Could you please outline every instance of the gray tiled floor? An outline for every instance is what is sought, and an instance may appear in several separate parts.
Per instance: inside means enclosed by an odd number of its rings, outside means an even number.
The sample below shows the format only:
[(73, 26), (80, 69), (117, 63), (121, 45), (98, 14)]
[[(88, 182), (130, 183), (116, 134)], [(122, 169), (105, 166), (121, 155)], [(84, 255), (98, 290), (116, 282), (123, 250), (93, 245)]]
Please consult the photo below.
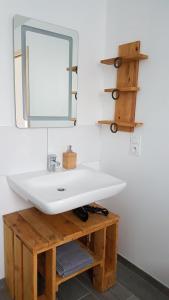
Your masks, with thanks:
[[(128, 289), (129, 290), (141, 300), (169, 300), (169, 295), (165, 295), (147, 281), (145, 280), (133, 271), (131, 270), (126, 266), (121, 263), (118, 263), (118, 271), (117, 276), (118, 282)], [(133, 300), (136, 298), (130, 298), (127, 300)]]
[[(142, 278), (122, 264), (118, 262), (118, 278), (117, 282), (115, 286), (104, 293), (99, 293), (93, 289), (91, 282), (87, 273), (82, 274), (66, 282), (60, 286), (59, 291), (59, 300), (165, 300), (169, 300), (169, 296), (164, 295)], [(11, 300), (6, 289), (0, 286), (0, 300)]]
[(0, 300), (11, 300), (10, 296), (9, 296), (8, 292), (5, 288), (1, 288), (0, 291)]
[(114, 287), (103, 293), (100, 293), (93, 289), (91, 282), (87, 274), (85, 274), (87, 273), (79, 275), (76, 279), (86, 288), (87, 288), (90, 293), (95, 296), (95, 299), (102, 300), (125, 300), (129, 298), (132, 294), (131, 292), (124, 287), (119, 283), (117, 281), (117, 283)]

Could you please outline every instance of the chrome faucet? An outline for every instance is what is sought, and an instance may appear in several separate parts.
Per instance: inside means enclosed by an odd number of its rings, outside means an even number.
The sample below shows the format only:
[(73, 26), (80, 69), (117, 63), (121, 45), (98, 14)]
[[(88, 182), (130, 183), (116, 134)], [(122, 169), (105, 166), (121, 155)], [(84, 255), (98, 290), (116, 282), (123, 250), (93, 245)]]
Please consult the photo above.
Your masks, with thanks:
[(57, 158), (56, 154), (48, 154), (47, 159), (47, 170), (50, 172), (55, 172), (57, 168), (61, 167), (60, 166), (60, 163), (57, 159)]

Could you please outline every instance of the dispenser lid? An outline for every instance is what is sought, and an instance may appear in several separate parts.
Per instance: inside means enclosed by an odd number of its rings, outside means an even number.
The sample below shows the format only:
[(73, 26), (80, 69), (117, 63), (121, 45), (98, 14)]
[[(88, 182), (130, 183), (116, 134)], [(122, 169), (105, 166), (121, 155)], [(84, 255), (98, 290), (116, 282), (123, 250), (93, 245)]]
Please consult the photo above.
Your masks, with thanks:
[(72, 145), (68, 145), (67, 150), (67, 152), (72, 152)]

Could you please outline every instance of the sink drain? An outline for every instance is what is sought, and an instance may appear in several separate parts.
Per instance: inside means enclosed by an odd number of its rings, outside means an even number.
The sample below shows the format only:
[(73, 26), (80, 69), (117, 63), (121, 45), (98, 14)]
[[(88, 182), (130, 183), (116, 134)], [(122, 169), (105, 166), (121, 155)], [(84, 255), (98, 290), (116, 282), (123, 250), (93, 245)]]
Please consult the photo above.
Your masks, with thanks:
[(66, 190), (67, 189), (60, 187), (62, 188), (57, 188), (57, 191), (62, 192)]

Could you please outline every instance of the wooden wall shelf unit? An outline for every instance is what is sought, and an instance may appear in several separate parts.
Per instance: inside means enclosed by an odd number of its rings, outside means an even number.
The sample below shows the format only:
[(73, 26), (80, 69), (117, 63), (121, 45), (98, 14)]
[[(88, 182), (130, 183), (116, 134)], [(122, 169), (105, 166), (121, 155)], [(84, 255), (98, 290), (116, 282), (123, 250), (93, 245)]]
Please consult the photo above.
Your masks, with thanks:
[(96, 123), (103, 125), (110, 125), (111, 132), (124, 131), (130, 132), (134, 131), (135, 127), (139, 127), (144, 124), (140, 122), (135, 122), (136, 97), (139, 90), (138, 83), (139, 60), (143, 60), (148, 58), (148, 56), (140, 53), (140, 41), (130, 43), (124, 44), (119, 46), (118, 57), (114, 58), (106, 59), (99, 61), (103, 64), (110, 65), (114, 65), (115, 68), (117, 68), (117, 77), (116, 88), (108, 88), (104, 89), (104, 92), (112, 94), (112, 98), (116, 101), (115, 104), (115, 115), (114, 119), (110, 120), (101, 120)]
[[(73, 277), (92, 268), (92, 280), (94, 288), (101, 292), (106, 290), (115, 284), (116, 278), (117, 246), (117, 238), (119, 217), (112, 213), (107, 216), (89, 213), (89, 217), (88, 221), (84, 223), (74, 215), (71, 211), (55, 215), (46, 215), (34, 208), (19, 211), (3, 216), (4, 224), (5, 263), (5, 276), (7, 285), (9, 289), (12, 300), (56, 300), (59, 285)], [(73, 240), (76, 240), (84, 245), (82, 246), (92, 255), (94, 259), (92, 264), (87, 266), (79, 271), (66, 277), (59, 276), (56, 271), (56, 267), (57, 247)], [(38, 271), (44, 279), (44, 291), (40, 296), (38, 293)]]

